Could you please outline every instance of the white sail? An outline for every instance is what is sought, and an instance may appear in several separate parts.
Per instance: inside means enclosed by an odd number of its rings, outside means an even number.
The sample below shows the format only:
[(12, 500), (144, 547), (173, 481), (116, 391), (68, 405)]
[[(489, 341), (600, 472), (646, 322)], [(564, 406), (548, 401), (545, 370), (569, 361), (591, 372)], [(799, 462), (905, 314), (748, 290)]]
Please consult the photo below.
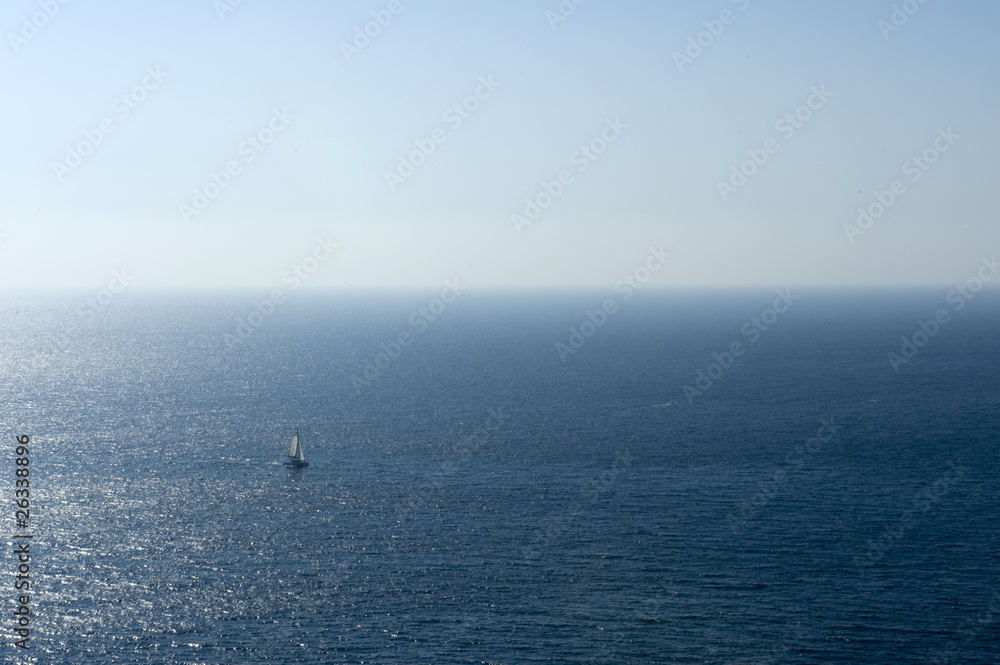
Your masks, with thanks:
[(285, 464), (289, 466), (299, 467), (309, 465), (306, 461), (302, 444), (299, 437), (297, 429), (291, 441), (288, 453), (289, 457)]

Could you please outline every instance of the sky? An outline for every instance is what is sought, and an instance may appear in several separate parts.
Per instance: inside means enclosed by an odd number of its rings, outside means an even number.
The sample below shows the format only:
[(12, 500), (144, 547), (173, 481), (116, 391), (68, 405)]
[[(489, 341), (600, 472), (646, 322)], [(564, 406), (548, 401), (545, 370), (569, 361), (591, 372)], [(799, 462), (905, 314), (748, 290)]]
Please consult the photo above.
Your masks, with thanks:
[(652, 248), (671, 257), (651, 281), (658, 288), (789, 286), (945, 286), (964, 281), (1000, 248), (996, 213), (1000, 45), (994, 34), (1000, 7), (994, 0), (918, 1), (717, 0), (701, 2), (510, 0), (500, 3), (403, 0), (367, 2), (192, 0), (152, 3), (117, 0), (8, 0), (0, 11), (0, 81), (6, 97), (0, 154), (0, 290), (98, 287), (122, 269), (134, 278), (134, 290), (278, 288), (289, 269), (308, 267), (309, 289), (430, 287), (455, 278), (479, 288), (605, 288), (645, 264)]

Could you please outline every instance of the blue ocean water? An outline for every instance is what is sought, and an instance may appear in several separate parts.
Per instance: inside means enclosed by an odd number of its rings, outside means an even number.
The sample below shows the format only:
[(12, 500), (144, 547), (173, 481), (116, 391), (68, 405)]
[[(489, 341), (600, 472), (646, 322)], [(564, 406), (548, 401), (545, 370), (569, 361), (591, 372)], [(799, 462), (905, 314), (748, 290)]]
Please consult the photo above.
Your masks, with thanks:
[[(772, 291), (738, 293), (639, 294), (604, 319), (597, 314), (606, 293), (464, 295), (442, 309), (432, 303), (436, 293), (302, 297), (255, 318), (253, 297), (198, 295), (125, 296), (84, 316), (77, 296), (7, 299), (1, 302), (3, 426), (10, 449), (3, 487), (13, 497), (13, 434), (32, 436), (32, 656), (49, 663), (859, 663), (996, 663), (1000, 652), (1000, 487), (997, 443), (1000, 432), (1000, 296), (983, 291), (957, 311), (941, 292), (799, 292), (790, 306)], [(2, 558), (4, 632), (12, 643), (15, 558)], [(297, 427), (311, 466), (292, 470), (280, 464)], [(13, 501), (2, 516), (9, 550), (16, 530)], [(931, 336), (918, 334), (940, 308), (950, 316)], [(888, 354), (909, 355), (895, 370)]]

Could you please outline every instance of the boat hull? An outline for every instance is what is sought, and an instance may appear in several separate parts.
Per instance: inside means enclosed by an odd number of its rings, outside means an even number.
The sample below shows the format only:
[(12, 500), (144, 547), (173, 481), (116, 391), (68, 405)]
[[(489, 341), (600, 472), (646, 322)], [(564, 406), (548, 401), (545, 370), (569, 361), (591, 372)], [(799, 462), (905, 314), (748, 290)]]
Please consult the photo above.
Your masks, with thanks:
[(308, 466), (309, 462), (294, 460), (289, 460), (284, 462), (284, 466), (295, 467), (303, 467)]

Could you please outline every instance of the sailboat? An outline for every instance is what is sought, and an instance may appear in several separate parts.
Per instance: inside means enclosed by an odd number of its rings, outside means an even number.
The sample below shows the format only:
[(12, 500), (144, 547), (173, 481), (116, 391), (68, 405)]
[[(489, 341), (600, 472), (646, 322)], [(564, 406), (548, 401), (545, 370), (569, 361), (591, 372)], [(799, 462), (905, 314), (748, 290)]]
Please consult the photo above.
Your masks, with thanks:
[(309, 465), (305, 458), (304, 451), (299, 436), (298, 429), (292, 439), (288, 453), (289, 457), (285, 464), (289, 466), (298, 467), (303, 467)]

